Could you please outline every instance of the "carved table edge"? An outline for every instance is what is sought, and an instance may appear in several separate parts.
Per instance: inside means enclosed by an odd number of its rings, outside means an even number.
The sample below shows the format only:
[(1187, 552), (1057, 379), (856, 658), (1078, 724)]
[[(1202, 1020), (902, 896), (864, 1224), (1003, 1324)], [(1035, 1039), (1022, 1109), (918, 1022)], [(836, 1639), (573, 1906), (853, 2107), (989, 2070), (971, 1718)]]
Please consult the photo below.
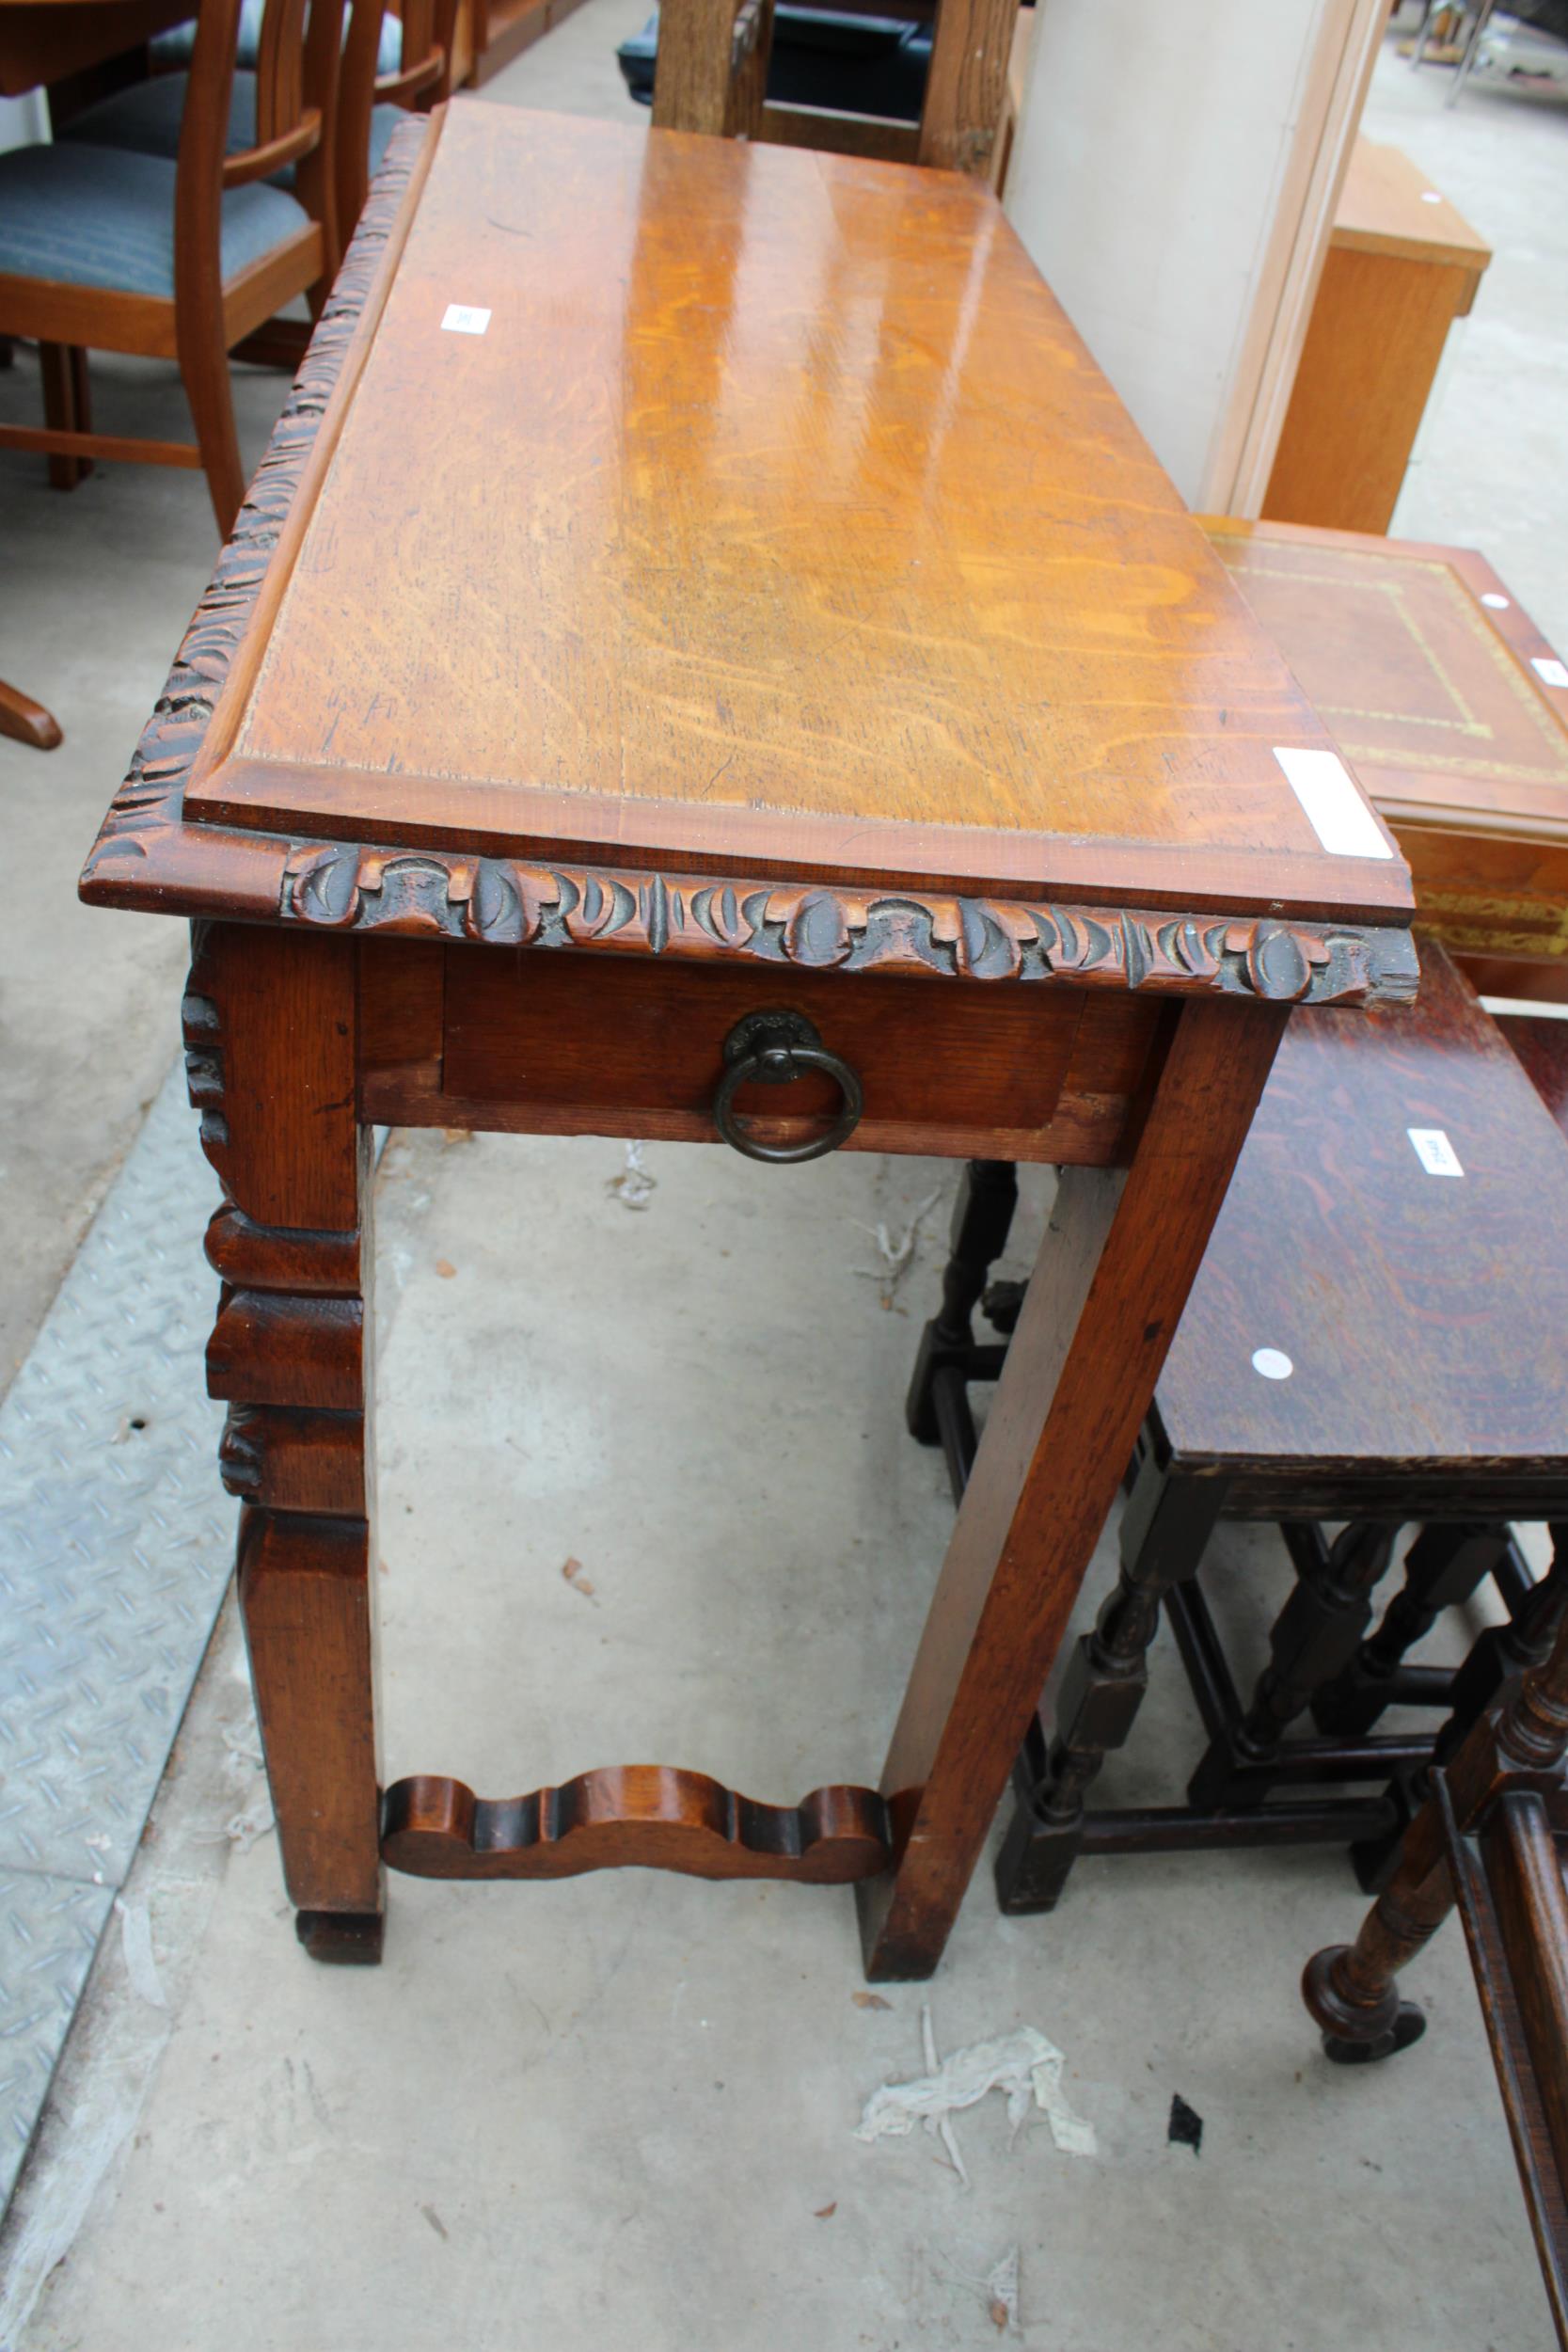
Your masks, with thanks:
[(852, 972), (872, 968), (975, 980), (1061, 982), (1178, 994), (1221, 993), (1312, 1004), (1403, 1002), (1416, 995), (1419, 968), (1408, 929), (1220, 914), (1085, 908), (1045, 900), (689, 876), (277, 835), (182, 822), (184, 791), (357, 326), (427, 133), (414, 119), (398, 128), (263, 459), (83, 872), (80, 895), (90, 903), (241, 921), (280, 922), (436, 937), (498, 946), (594, 949)]

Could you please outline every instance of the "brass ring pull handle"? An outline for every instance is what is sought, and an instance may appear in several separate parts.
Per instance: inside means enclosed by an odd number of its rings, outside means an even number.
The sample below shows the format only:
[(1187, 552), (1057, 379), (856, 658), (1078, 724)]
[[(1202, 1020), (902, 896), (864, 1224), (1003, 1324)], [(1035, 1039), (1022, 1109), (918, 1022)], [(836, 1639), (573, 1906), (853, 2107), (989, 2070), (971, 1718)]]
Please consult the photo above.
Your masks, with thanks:
[[(752, 1013), (737, 1023), (723, 1043), (724, 1073), (714, 1099), (713, 1115), (721, 1136), (736, 1151), (752, 1159), (776, 1164), (800, 1163), (823, 1155), (839, 1147), (853, 1131), (863, 1113), (863, 1091), (857, 1073), (842, 1058), (824, 1049), (815, 1025), (800, 1013), (779, 1010)], [(796, 1145), (769, 1145), (759, 1140), (732, 1108), (736, 1093), (745, 1084), (784, 1085), (796, 1080), (806, 1070), (822, 1070), (837, 1083), (842, 1099), (839, 1114), (825, 1135)]]

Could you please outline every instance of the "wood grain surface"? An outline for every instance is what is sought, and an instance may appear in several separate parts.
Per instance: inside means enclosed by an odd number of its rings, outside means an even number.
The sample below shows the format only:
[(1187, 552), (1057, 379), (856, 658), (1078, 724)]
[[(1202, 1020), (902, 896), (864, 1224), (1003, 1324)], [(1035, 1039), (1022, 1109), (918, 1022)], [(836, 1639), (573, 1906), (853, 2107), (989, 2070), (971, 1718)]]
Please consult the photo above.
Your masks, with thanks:
[[(1212, 1456), (1292, 1463), (1414, 1458), (1471, 1464), (1477, 1490), (1535, 1456), (1560, 1460), (1568, 1447), (1568, 1144), (1500, 1034), (1440, 949), (1426, 946), (1419, 1001), (1397, 1013), (1292, 1018), (1159, 1385), (1158, 1410), (1169, 1441), (1188, 1462)], [(1465, 1172), (1457, 1178), (1426, 1173), (1409, 1129), (1442, 1131)], [(1250, 1358), (1263, 1347), (1280, 1350), (1294, 1367), (1284, 1380), (1257, 1375)]]
[[(186, 800), (187, 818), (370, 840), (585, 851), (643, 866), (675, 850), (697, 870), (750, 857), (766, 872), (1085, 885), (1110, 902), (1197, 890), (1212, 902), (1363, 918), (1409, 904), (1399, 861), (1327, 856), (1277, 767), (1273, 745), (1325, 746), (1323, 727), (1029, 262), (989, 192), (958, 175), (502, 110), (458, 101), (449, 108), (391, 289), (353, 393), (339, 404), (282, 557), (288, 586), (237, 660)], [(490, 310), (483, 336), (442, 330), (451, 301)]]

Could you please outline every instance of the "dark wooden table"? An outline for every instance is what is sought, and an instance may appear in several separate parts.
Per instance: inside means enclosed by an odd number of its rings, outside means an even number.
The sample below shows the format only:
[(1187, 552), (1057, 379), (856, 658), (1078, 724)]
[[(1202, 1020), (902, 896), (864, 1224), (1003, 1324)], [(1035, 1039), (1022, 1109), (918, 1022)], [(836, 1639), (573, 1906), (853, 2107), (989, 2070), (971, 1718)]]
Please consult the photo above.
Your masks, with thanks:
[[(83, 879), (88, 899), (197, 917), (186, 1028), (204, 1142), (226, 1189), (208, 1243), (226, 1287), (208, 1360), (242, 1518), (239, 1581), (289, 1884), (309, 1949), (372, 1958), (380, 1945), (383, 1864), (438, 1875), (531, 1878), (625, 1864), (861, 1883), (868, 1972), (915, 1978), (935, 1968), (1151, 1393), (1292, 1004), (1396, 1002), (1415, 991), (1409, 877), (1291, 678), (982, 188), (958, 176), (457, 103), (399, 136), (294, 394)], [(368, 1132), (373, 1122), (714, 1140), (721, 1086), (740, 1148), (805, 1150), (847, 1147), (1064, 1162), (1058, 1203), (922, 1639), (879, 1790), (828, 1781), (798, 1805), (758, 1804), (674, 1767), (614, 1766), (509, 1801), (429, 1774), (379, 1790), (372, 1691)], [(1275, 749), (1318, 795), (1311, 822)]]

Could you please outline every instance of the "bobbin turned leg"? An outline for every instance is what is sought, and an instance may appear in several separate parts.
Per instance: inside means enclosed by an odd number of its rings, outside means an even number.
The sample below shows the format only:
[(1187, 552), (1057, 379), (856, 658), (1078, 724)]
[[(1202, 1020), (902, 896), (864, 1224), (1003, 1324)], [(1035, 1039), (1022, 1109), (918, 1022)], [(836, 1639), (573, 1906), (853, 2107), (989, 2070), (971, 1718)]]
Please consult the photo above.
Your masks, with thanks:
[[(1348, 1525), (1320, 1557), (1308, 1558), (1270, 1633), (1271, 1661), (1259, 1677), (1250, 1705), (1232, 1739), (1212, 1744), (1189, 1783), (1189, 1803), (1199, 1810), (1217, 1810), (1235, 1802), (1260, 1802), (1265, 1789), (1256, 1772), (1276, 1754), (1286, 1731), (1307, 1708), (1319, 1688), (1341, 1671), (1354, 1654), (1370, 1617), (1372, 1593), (1386, 1569), (1397, 1530), (1364, 1521)], [(1244, 1784), (1238, 1779), (1237, 1765), (1250, 1768)]]
[(1395, 1978), (1438, 1929), (1455, 1900), (1449, 1823), (1458, 1834), (1479, 1828), (1513, 1774), (1530, 1774), (1538, 1787), (1544, 1775), (1557, 1774), (1568, 1751), (1568, 1622), (1565, 1618), (1558, 1628), (1549, 1656), (1520, 1677), (1496, 1715), (1478, 1720), (1444, 1773), (1448, 1804), (1430, 1795), (1410, 1827), (1394, 1877), (1365, 1919), (1354, 1944), (1323, 1949), (1307, 1964), (1302, 1990), (1307, 2008), (1323, 2030), (1325, 2054), (1338, 2062), (1368, 2062), (1407, 2047), (1425, 2029), (1420, 2011), (1400, 2000)]
[(961, 1359), (974, 1343), (972, 1316), (986, 1286), (990, 1265), (1006, 1247), (1017, 1201), (1017, 1170), (1010, 1161), (971, 1161), (965, 1168), (956, 1200), (950, 1235), (950, 1255), (942, 1278), (942, 1301), (938, 1315), (924, 1327), (906, 1405), (907, 1422), (911, 1434), (923, 1444), (938, 1445), (941, 1436), (932, 1398), (932, 1383), (939, 1371)]
[(230, 1405), (219, 1459), (227, 1486), (244, 1499), (239, 1542), (239, 1595), (285, 1873), (302, 1944), (317, 1959), (372, 1963), (380, 1957), (383, 1909), (373, 1701), (372, 1465), (367, 1457), (365, 1414), (369, 1368), (370, 1176), (356, 1120), (356, 947), (347, 940), (215, 924), (194, 926), (192, 977), (183, 1010), (192, 1100), (202, 1112), (201, 1140), (227, 1195), (208, 1228), (207, 1251), (224, 1284), (208, 1354), (209, 1391)]
[(1014, 1772), (1018, 1801), (994, 1869), (1003, 1912), (1014, 1915), (1051, 1911), (1059, 1899), (1083, 1842), (1086, 1799), (1109, 1751), (1125, 1745), (1148, 1688), (1148, 1650), (1157, 1629), (1163, 1596), (1176, 1583), (1196, 1574), (1223, 1503), (1224, 1479), (1171, 1475), (1148, 1447), (1140, 1465), (1120, 1529), (1120, 1575), (1091, 1632), (1079, 1641), (1054, 1701), (1055, 1726), (1040, 1772), (1031, 1770), (1032, 1735)]
[(1363, 1641), (1349, 1664), (1316, 1692), (1310, 1706), (1315, 1724), (1325, 1733), (1356, 1736), (1369, 1734), (1389, 1703), (1393, 1680), (1408, 1650), (1423, 1639), (1445, 1610), (1464, 1604), (1497, 1564), (1509, 1542), (1507, 1527), (1489, 1522), (1467, 1525), (1435, 1525), (1422, 1528), (1406, 1554), (1404, 1582), (1388, 1606), (1377, 1629)]
[(897, 1847), (893, 1869), (858, 1888), (866, 1971), (873, 1979), (927, 1978), (937, 1965), (1113, 1502), (1273, 1061), (1287, 1010), (1195, 998), (1183, 1001), (1126, 1181), (1114, 1171), (1073, 1167), (1064, 1176), (929, 1611), (881, 1780)]

